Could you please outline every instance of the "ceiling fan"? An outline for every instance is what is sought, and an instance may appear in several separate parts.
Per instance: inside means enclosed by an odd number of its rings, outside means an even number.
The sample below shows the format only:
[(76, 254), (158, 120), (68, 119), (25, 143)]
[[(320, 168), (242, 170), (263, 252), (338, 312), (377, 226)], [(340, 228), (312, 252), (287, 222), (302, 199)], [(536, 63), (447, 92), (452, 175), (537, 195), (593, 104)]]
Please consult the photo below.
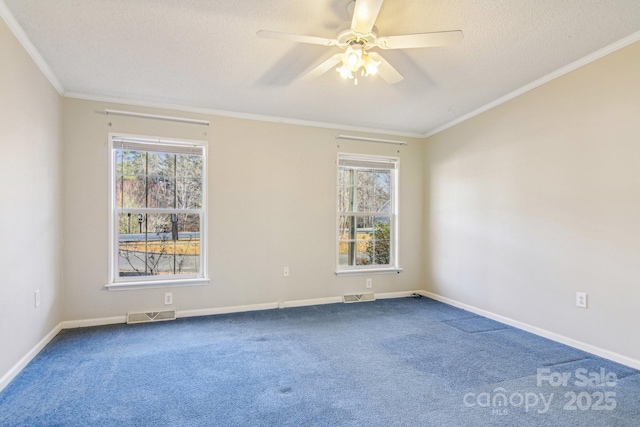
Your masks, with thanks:
[(335, 39), (261, 30), (257, 32), (257, 37), (320, 45), (331, 47), (336, 46), (345, 51), (332, 56), (305, 75), (304, 78), (312, 78), (320, 76), (335, 66), (337, 71), (344, 79), (353, 79), (357, 85), (359, 75), (363, 77), (377, 74), (389, 84), (396, 84), (405, 78), (379, 54), (368, 50), (377, 47), (383, 49), (397, 49), (420, 48), (453, 45), (461, 42), (463, 38), (462, 31), (450, 31), (378, 37), (377, 30), (374, 25), (384, 0), (353, 0), (346, 6), (353, 15), (351, 27), (339, 33)]

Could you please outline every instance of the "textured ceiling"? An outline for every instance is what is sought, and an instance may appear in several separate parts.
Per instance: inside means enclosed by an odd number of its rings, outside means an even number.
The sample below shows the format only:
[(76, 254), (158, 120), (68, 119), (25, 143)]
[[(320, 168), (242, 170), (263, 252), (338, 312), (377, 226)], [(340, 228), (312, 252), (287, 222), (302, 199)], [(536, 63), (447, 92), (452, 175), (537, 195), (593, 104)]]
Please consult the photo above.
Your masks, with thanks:
[(360, 80), (358, 87), (331, 71), (312, 81), (299, 81), (299, 77), (340, 49), (258, 38), (255, 33), (261, 29), (333, 38), (352, 21), (346, 9), (347, 0), (217, 0), (3, 0), (68, 94), (126, 98), (297, 120), (385, 130), (396, 133), (426, 134), (527, 84), (640, 30), (640, 0), (385, 0), (376, 24), (380, 36), (462, 29), (465, 41), (456, 46), (379, 52), (406, 78), (400, 83), (388, 86), (377, 76)]

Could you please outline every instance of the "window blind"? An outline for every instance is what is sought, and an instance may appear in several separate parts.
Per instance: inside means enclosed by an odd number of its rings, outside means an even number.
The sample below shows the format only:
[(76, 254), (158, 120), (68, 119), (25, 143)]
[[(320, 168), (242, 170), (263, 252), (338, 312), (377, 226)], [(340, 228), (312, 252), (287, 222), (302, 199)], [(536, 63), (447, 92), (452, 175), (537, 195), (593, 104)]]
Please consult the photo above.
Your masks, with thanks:
[(151, 152), (159, 152), (175, 154), (196, 155), (203, 155), (204, 145), (185, 142), (170, 141), (154, 139), (148, 139), (126, 138), (115, 137), (113, 140), (113, 148), (116, 149)]
[(339, 158), (338, 163), (340, 167), (362, 168), (365, 169), (375, 169), (392, 170), (397, 169), (397, 160), (393, 159), (386, 159), (382, 158), (378, 160), (377, 159), (367, 158), (366, 159), (352, 156), (344, 156), (340, 155)]

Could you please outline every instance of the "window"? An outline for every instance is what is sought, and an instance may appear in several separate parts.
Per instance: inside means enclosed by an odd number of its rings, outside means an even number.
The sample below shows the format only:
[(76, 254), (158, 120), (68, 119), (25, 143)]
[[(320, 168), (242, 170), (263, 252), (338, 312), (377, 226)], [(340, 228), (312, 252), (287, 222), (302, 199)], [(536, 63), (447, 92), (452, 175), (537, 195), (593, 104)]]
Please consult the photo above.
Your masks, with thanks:
[(204, 242), (205, 232), (205, 145), (201, 142), (167, 140), (117, 135), (111, 136), (111, 193), (112, 231), (111, 235), (112, 279), (107, 287), (120, 288), (160, 285), (197, 284), (205, 282)]
[(397, 176), (399, 160), (392, 158), (339, 154), (338, 159), (338, 244), (337, 259), (338, 269), (337, 274), (362, 271), (399, 271), (397, 260)]

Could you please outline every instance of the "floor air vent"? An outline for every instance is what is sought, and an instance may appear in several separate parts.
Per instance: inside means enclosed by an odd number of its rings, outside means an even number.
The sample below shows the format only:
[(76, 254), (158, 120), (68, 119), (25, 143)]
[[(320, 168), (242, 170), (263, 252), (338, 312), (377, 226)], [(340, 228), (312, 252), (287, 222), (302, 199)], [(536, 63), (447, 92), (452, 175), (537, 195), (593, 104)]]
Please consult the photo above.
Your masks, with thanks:
[(366, 294), (360, 294), (344, 295), (343, 298), (344, 303), (364, 302), (365, 301), (375, 301), (375, 297), (373, 293), (370, 293)]
[(167, 310), (165, 311), (154, 312), (138, 313), (127, 313), (127, 324), (164, 321), (176, 319), (176, 310)]

